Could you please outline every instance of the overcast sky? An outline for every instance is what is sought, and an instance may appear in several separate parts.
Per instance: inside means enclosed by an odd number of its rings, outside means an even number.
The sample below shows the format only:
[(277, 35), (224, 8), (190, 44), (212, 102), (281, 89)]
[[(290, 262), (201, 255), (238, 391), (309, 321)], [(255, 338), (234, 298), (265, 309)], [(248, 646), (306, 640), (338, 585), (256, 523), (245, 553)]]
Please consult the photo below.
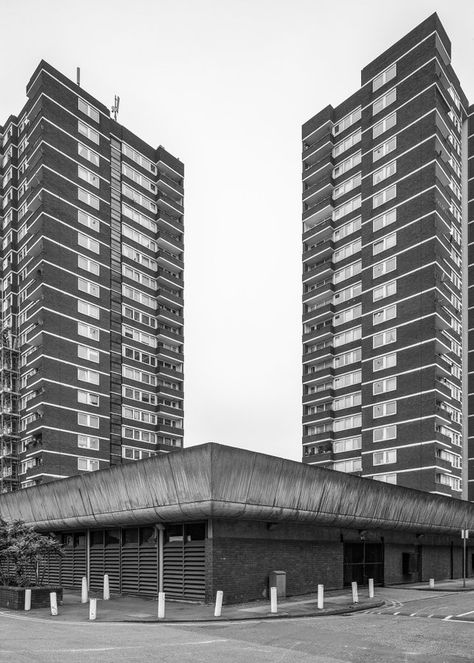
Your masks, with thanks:
[(1, 68), (0, 124), (23, 107), (27, 82), (42, 57), (72, 79), (80, 65), (82, 87), (110, 107), (115, 93), (121, 96), (119, 121), (152, 145), (161, 144), (185, 163), (185, 441), (187, 445), (213, 441), (296, 459), (301, 458), (301, 124), (329, 103), (338, 104), (360, 87), (360, 69), (436, 10), (453, 44), (453, 64), (469, 99), (474, 99), (474, 2), (467, 0), (440, 0), (436, 5), (425, 0), (367, 1), (275, 0), (1, 0), (3, 64)]

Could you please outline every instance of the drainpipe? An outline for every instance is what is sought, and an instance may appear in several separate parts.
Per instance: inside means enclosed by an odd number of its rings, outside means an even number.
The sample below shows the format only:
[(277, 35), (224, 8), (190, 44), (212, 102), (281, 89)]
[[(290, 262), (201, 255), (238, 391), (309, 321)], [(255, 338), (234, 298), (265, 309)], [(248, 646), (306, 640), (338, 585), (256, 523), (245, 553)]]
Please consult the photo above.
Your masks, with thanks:
[(156, 530), (158, 530), (158, 591), (163, 593), (163, 584), (164, 586), (163, 577), (163, 562), (164, 540), (164, 532), (165, 528), (163, 524), (160, 523), (155, 525)]
[(89, 589), (90, 587), (90, 529), (86, 529), (86, 571), (87, 585)]

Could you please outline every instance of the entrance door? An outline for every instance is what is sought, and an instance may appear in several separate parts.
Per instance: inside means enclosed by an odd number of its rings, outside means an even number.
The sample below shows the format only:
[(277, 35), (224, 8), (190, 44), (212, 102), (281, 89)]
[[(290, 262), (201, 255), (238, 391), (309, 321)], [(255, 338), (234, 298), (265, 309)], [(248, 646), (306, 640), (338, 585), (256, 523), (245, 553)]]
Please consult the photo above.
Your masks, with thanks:
[(374, 584), (383, 585), (384, 579), (384, 550), (383, 543), (363, 542), (344, 542), (344, 585), (349, 585), (355, 581), (360, 585), (364, 585), (368, 584), (368, 578), (374, 578)]

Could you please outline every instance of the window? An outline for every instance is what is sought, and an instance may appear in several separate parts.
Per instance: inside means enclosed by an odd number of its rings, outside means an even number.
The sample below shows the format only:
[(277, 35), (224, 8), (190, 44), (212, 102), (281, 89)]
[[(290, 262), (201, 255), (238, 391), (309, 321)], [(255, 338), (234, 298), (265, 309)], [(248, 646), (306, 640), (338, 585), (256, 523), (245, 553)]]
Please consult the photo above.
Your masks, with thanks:
[[(124, 297), (127, 297), (150, 308), (155, 309), (157, 308), (157, 303), (156, 298), (150, 296), (136, 289), (126, 285), (122, 284), (122, 293)], [(164, 309), (167, 307), (163, 307)]]
[(353, 242), (347, 244), (334, 252), (333, 257), (333, 261), (337, 262), (353, 255), (361, 250), (361, 239), (358, 239)]
[(391, 234), (386, 236), (378, 240), (373, 243), (373, 256), (379, 253), (394, 247), (396, 244), (397, 236), (395, 232)]
[(156, 444), (156, 433), (153, 432), (126, 426), (122, 426), (122, 436), (128, 439), (131, 439), (151, 444)]
[(382, 442), (386, 440), (395, 439), (397, 435), (397, 425), (391, 425), (387, 426), (384, 426), (373, 429), (373, 442)]
[(126, 378), (144, 383), (152, 386), (156, 386), (157, 382), (156, 375), (152, 374), (130, 367), (126, 365), (122, 365), (122, 375)]
[(386, 474), (382, 474), (374, 476), (372, 478), (377, 481), (388, 483), (396, 485), (397, 483), (397, 474), (395, 473), (390, 473)]
[(350, 429), (362, 426), (361, 425), (361, 421), (362, 419), (361, 414), (355, 414), (350, 416), (337, 419), (334, 420), (333, 430), (338, 431)]
[(360, 281), (351, 286), (339, 291), (334, 294), (333, 301), (334, 304), (340, 304), (351, 299), (360, 295), (362, 290), (362, 285)]
[[(127, 217), (131, 219), (140, 225), (155, 233), (157, 232), (157, 226), (155, 222), (151, 219), (130, 207), (128, 205), (122, 204), (122, 214)], [(131, 193), (134, 190), (130, 189)], [(139, 203), (139, 200), (135, 201)]]
[(396, 64), (393, 64), (373, 79), (372, 86), (372, 91), (374, 92), (391, 80), (396, 76), (397, 71)]
[(91, 348), (86, 346), (78, 345), (78, 357), (95, 363), (100, 363), (100, 354), (98, 350)]
[(337, 241), (342, 239), (347, 236), (357, 231), (361, 228), (361, 218), (360, 216), (344, 224), (334, 231), (333, 236), (333, 241)]
[(78, 132), (82, 135), (86, 137), (94, 143), (99, 144), (100, 142), (100, 138), (99, 133), (87, 125), (80, 121), (78, 121)]
[(356, 144), (361, 141), (361, 130), (359, 129), (345, 139), (339, 142), (335, 145), (333, 149), (332, 154), (334, 158), (338, 156), (349, 149)]
[(78, 155), (90, 162), (94, 165), (98, 167), (100, 166), (100, 158), (98, 154), (94, 151), (79, 142), (78, 145)]
[(157, 289), (157, 284), (156, 279), (153, 278), (140, 271), (133, 268), (126, 264), (122, 264), (122, 274), (126, 277), (139, 283), (151, 289)]
[(95, 297), (100, 297), (100, 288), (97, 284), (81, 278), (78, 278), (78, 289), (83, 292)]
[(156, 166), (152, 162), (137, 151), (126, 144), (122, 142), (122, 153), (139, 165), (153, 173), (156, 173)]
[(85, 458), (78, 458), (78, 469), (84, 471), (95, 471), (99, 470), (99, 461), (95, 459)]
[(156, 212), (157, 207), (155, 203), (147, 197), (127, 185), (122, 184), (122, 194), (132, 199), (136, 203), (142, 206), (147, 208), (150, 212)]
[(397, 290), (397, 281), (393, 281), (373, 289), (373, 302), (378, 301), (389, 296), (396, 294)]
[(397, 210), (395, 209), (374, 218), (373, 221), (373, 231), (375, 232), (389, 225), (397, 220)]
[(373, 382), (373, 394), (376, 395), (396, 390), (397, 386), (397, 377), (391, 377), (381, 380)]
[(153, 240), (147, 236), (133, 229), (125, 224), (122, 224), (122, 235), (134, 241), (148, 249), (156, 253), (158, 247), (157, 243)]
[(361, 383), (361, 372), (360, 370), (354, 371), (334, 378), (334, 389), (338, 389), (357, 384)]
[(125, 325), (122, 325), (122, 333), (124, 337), (132, 339), (140, 343), (156, 348), (157, 346), (157, 337)]
[(82, 300), (78, 300), (78, 312), (93, 318), (98, 319), (100, 318), (100, 309), (96, 306)]
[[(122, 305), (122, 315), (127, 318), (141, 323), (152, 328), (156, 328), (158, 325), (156, 318), (150, 315), (126, 305)], [(173, 332), (179, 334), (179, 330), (167, 326), (161, 325), (163, 329), (167, 328)]]
[(99, 341), (100, 337), (100, 332), (98, 328), (82, 323), (78, 323), (78, 335), (84, 336), (91, 339), (95, 341)]
[(379, 207), (380, 205), (384, 204), (389, 201), (396, 197), (396, 193), (397, 189), (396, 185), (392, 185), (381, 191), (373, 196), (373, 208)]
[(396, 318), (397, 314), (397, 305), (395, 304), (384, 308), (378, 311), (373, 314), (373, 325), (380, 324), (389, 320)]
[(391, 464), (397, 462), (397, 451), (394, 449), (390, 450), (387, 450), (375, 452), (373, 454), (373, 465)]
[(150, 366), (157, 366), (157, 358), (153, 355), (141, 351), (124, 345), (122, 345), (122, 353), (124, 357), (140, 362), (144, 363)]
[(373, 372), (377, 371), (382, 370), (396, 366), (397, 362), (397, 353), (390, 353), (377, 358), (373, 359)]
[(142, 265), (147, 268), (154, 271), (158, 271), (158, 265), (157, 261), (152, 258), (125, 244), (122, 244), (122, 255)]
[(341, 354), (334, 357), (334, 367), (338, 368), (361, 360), (361, 351), (360, 347), (350, 351), (346, 353)]
[(79, 232), (78, 235), (78, 244), (83, 247), (97, 254), (101, 253), (100, 252), (100, 246), (99, 242), (95, 240), (90, 237)]
[[(80, 255), (78, 257), (78, 266), (79, 268), (92, 273), (95, 275), (99, 276), (100, 272), (100, 268), (99, 264), (95, 262), (88, 258), (84, 257)], [(98, 294), (95, 296), (99, 296)]]
[(396, 125), (397, 119), (397, 114), (398, 113), (394, 112), (373, 126), (373, 138), (376, 138)]
[(90, 228), (95, 231), (100, 232), (100, 224), (99, 220), (87, 213), (82, 211), (83, 210), (78, 210), (78, 222)]
[(79, 390), (77, 393), (78, 402), (83, 403), (94, 406), (99, 406), (99, 395), (94, 393)]
[(78, 165), (78, 177), (95, 187), (98, 188), (100, 187), (100, 180), (98, 176), (94, 173), (80, 165)]
[(99, 198), (88, 192), (78, 187), (78, 199), (97, 210), (101, 209), (100, 208), (100, 203)]
[(373, 115), (375, 115), (384, 109), (388, 106), (395, 102), (397, 95), (396, 88), (393, 88), (373, 102), (372, 106), (373, 110)]
[(375, 148), (374, 147), (373, 154), (373, 160), (374, 162), (382, 158), (396, 149), (397, 145), (397, 140), (396, 136), (395, 136), (386, 141)]
[(352, 342), (361, 338), (361, 326), (359, 326), (338, 334), (334, 336), (333, 342), (335, 347), (336, 347)]
[(376, 264), (373, 268), (373, 278), (377, 278), (396, 269), (397, 265), (397, 261), (396, 257), (393, 257)]
[(376, 171), (373, 175), (373, 184), (374, 186), (396, 173), (396, 161), (392, 161)]
[(100, 118), (99, 111), (81, 98), (78, 98), (78, 110), (85, 114), (94, 121), (98, 123)]
[(78, 435), (78, 448), (85, 448), (99, 451), (100, 442), (99, 444), (99, 438), (91, 436)]
[(334, 188), (332, 196), (334, 200), (358, 187), (361, 183), (361, 174), (357, 173), (355, 176), (347, 180)]
[(355, 458), (357, 459), (352, 459), (334, 462), (332, 469), (334, 470), (348, 473), (353, 472), (362, 471), (362, 462), (360, 458)]
[(130, 419), (144, 423), (156, 425), (157, 421), (157, 415), (147, 410), (143, 410), (126, 406), (122, 406), (122, 418)]
[(355, 392), (357, 393), (350, 394), (333, 399), (333, 409), (336, 411), (347, 408), (358, 406), (361, 404), (361, 392)]
[(339, 133), (343, 131), (356, 122), (360, 120), (361, 116), (361, 107), (358, 107), (333, 126), (333, 130), (332, 131), (334, 136), (338, 135)]
[(345, 203), (334, 209), (333, 214), (333, 220), (337, 220), (357, 209), (361, 207), (361, 196), (359, 195)]
[(333, 319), (333, 324), (336, 326), (359, 318), (361, 314), (361, 306), (360, 304), (353, 307), (347, 309), (335, 315)]
[(156, 192), (157, 187), (152, 181), (134, 169), (129, 166), (125, 163), (122, 163), (122, 173), (127, 177), (134, 181), (137, 184), (147, 189), (152, 192)]
[(336, 178), (341, 175), (347, 172), (356, 166), (360, 164), (361, 160), (361, 151), (358, 151), (338, 165), (334, 167), (333, 172), (333, 178)]
[(347, 279), (360, 273), (361, 269), (361, 261), (359, 260), (335, 272), (333, 279), (335, 284)]
[(381, 403), (373, 406), (373, 418), (378, 418), (386, 416), (390, 416), (397, 413), (397, 401), (389, 401), (387, 402)]
[(139, 460), (150, 457), (150, 456), (155, 455), (155, 452), (137, 448), (126, 446), (122, 446), (122, 457), (127, 459), (134, 460)]
[(157, 395), (150, 392), (132, 388), (124, 385), (122, 387), (122, 393), (124, 397), (133, 400), (152, 405), (156, 405), (157, 401)]
[(356, 437), (347, 438), (340, 440), (334, 441), (333, 446), (333, 453), (341, 453), (356, 450), (361, 448), (361, 436), (354, 436)]
[(94, 428), (99, 428), (99, 418), (98, 416), (80, 412), (78, 412), (77, 421), (78, 421), (78, 425), (91, 427)]
[(97, 372), (87, 369), (81, 368), (77, 368), (77, 379), (82, 381), (87, 382), (94, 384), (100, 384), (100, 376)]

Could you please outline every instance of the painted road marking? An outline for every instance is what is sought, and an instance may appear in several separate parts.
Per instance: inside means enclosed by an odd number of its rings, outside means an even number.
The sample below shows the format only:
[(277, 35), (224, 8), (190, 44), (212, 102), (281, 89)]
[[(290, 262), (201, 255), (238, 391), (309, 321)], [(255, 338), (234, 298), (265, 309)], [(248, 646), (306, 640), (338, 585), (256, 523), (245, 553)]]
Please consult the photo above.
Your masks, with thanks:
[(459, 614), (460, 615), (456, 615), (456, 617), (462, 617), (467, 615), (472, 614), (474, 613), (474, 609), (473, 611), (471, 611)]

